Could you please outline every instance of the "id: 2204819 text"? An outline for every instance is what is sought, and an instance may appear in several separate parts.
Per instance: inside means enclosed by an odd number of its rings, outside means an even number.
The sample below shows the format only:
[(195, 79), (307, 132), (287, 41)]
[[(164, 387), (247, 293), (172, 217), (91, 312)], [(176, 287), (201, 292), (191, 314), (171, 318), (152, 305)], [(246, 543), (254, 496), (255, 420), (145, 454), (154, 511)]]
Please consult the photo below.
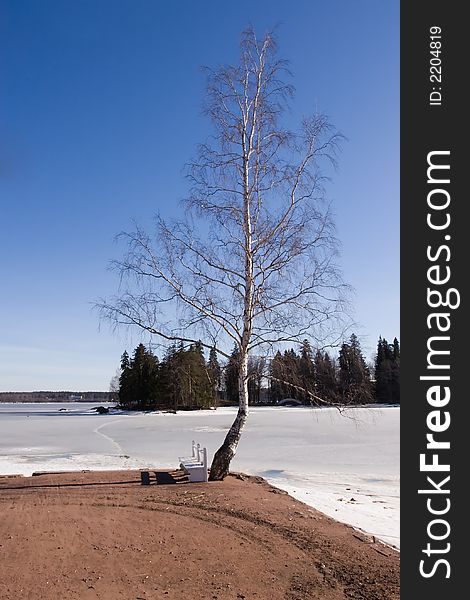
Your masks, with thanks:
[(430, 54), (429, 63), (429, 79), (431, 84), (433, 84), (429, 96), (429, 102), (430, 106), (442, 106), (442, 63), (441, 59), (442, 45), (442, 31), (440, 26), (431, 26), (429, 32), (429, 50)]

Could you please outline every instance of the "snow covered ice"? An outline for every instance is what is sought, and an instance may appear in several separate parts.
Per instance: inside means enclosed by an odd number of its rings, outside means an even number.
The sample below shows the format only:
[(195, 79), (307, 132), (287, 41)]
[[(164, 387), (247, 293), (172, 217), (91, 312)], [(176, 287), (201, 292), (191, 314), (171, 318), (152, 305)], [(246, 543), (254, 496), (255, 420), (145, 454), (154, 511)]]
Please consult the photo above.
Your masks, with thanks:
[[(338, 520), (348, 523), (399, 548), (399, 407), (349, 408), (342, 415), (334, 408), (280, 407), (253, 407), (251, 411), (237, 454), (231, 465), (231, 470), (261, 476), (277, 487)], [(131, 413), (112, 411), (105, 415), (99, 415), (91, 409), (97, 404), (80, 403), (52, 404), (0, 404), (0, 474), (19, 474), (30, 475), (35, 471), (135, 469), (142, 468), (177, 468), (177, 456), (190, 452), (192, 439), (207, 447), (210, 459), (221, 443), (236, 413), (236, 408), (220, 408), (215, 411), (168, 413)]]

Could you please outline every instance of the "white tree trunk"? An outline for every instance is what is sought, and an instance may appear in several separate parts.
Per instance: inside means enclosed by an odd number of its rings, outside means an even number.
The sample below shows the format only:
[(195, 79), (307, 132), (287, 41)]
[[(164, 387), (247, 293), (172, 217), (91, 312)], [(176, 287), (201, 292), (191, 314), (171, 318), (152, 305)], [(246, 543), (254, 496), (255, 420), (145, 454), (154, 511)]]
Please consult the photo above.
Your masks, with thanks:
[(247, 419), (248, 413), (248, 357), (246, 351), (240, 359), (239, 382), (239, 408), (235, 419), (227, 434), (223, 443), (214, 456), (210, 471), (209, 480), (222, 480), (228, 475), (230, 464), (237, 450), (242, 431)]

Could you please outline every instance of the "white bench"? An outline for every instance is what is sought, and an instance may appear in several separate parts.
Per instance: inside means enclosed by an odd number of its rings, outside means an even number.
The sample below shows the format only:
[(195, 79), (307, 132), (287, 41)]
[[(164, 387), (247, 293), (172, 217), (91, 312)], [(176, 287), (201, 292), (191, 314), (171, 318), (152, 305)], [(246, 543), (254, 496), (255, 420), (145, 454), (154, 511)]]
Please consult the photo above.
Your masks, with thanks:
[(200, 445), (198, 442), (197, 445), (193, 439), (192, 441), (192, 452), (190, 456), (183, 457), (179, 457), (178, 460), (181, 465), (181, 463), (200, 462)]
[(193, 440), (192, 445), (192, 455), (189, 457), (179, 457), (180, 467), (188, 476), (190, 482), (208, 482), (207, 456), (207, 450), (205, 447), (201, 448), (200, 444), (195, 444)]

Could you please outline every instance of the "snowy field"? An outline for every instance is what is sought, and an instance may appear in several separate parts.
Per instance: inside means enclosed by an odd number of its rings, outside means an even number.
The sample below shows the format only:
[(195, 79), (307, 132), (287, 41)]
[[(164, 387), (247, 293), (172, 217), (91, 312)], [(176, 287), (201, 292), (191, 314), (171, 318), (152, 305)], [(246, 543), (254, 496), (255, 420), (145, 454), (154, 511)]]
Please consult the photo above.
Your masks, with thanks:
[[(232, 470), (261, 476), (293, 496), (335, 518), (359, 528), (399, 548), (399, 407), (350, 408), (341, 416), (335, 408), (265, 407), (252, 409), (236, 456), (231, 465)], [(177, 456), (189, 454), (192, 438), (207, 447), (210, 459), (221, 443), (236, 413), (234, 408), (173, 414), (161, 413), (128, 413), (113, 411), (106, 415), (99, 415), (91, 410), (96, 404), (80, 403), (52, 404), (0, 404), (0, 474), (19, 474), (30, 475), (35, 471), (134, 469), (139, 468), (177, 468)]]

